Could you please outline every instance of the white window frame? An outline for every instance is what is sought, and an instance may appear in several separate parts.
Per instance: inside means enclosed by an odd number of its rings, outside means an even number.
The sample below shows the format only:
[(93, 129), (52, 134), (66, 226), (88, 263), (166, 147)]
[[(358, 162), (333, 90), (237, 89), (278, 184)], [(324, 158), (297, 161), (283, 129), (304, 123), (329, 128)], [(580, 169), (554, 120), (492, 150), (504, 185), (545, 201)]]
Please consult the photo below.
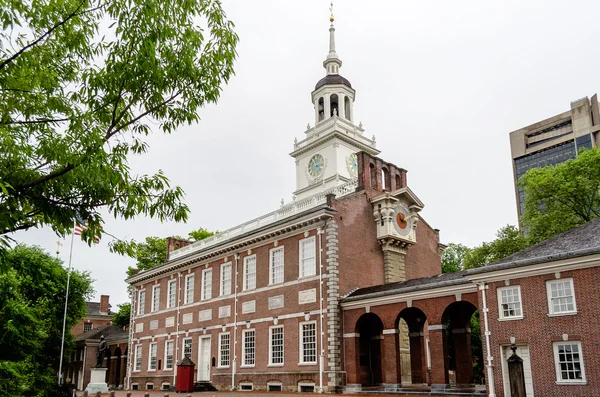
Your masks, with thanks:
[[(146, 289), (141, 289), (138, 293), (138, 315), (142, 315), (145, 314)], [(143, 294), (143, 298), (142, 300), (142, 296)]]
[[(222, 332), (218, 334), (218, 357), (217, 368), (229, 368), (231, 364), (231, 358), (232, 360), (231, 353), (232, 349), (231, 348), (232, 343), (231, 336), (230, 332)], [(222, 336), (227, 335), (229, 339), (229, 345), (227, 350), (228, 352), (228, 364), (223, 366), (222, 361), (223, 357), (222, 352)]]
[[(318, 345), (317, 330), (317, 326), (316, 321), (309, 321), (305, 322), (301, 322), (299, 325), (299, 365), (316, 365), (318, 362), (318, 355), (319, 357), (318, 351), (319, 347)], [(315, 361), (305, 361), (303, 345), (304, 345), (303, 325), (314, 324), (315, 333), (314, 337), (315, 339), (314, 344), (315, 342)]]
[[(564, 341), (562, 342), (557, 342), (553, 343), (554, 358), (556, 375), (556, 383), (569, 385), (576, 384), (587, 384), (582, 348), (580, 341)], [(581, 371), (582, 379), (570, 380), (563, 380), (561, 373), (562, 372), (560, 366), (559, 359), (558, 346), (561, 345), (577, 345), (579, 350), (579, 359)]]
[[(89, 331), (93, 329), (93, 323), (89, 322), (87, 322), (83, 324), (83, 332), (85, 332)], [(86, 330), (86, 326), (89, 326), (89, 329)]]
[[(233, 269), (232, 262), (229, 262), (221, 264), (220, 269), (220, 296), (231, 295), (232, 291), (233, 277)], [(225, 272), (228, 267), (229, 269), (229, 279), (227, 280), (225, 278)], [(228, 290), (225, 284), (226, 280), (229, 283)]]
[(182, 360), (185, 356), (185, 346), (187, 341), (191, 342), (190, 345), (190, 347), (189, 358), (192, 359), (193, 349), (193, 338), (191, 337), (187, 337), (182, 339)]
[(159, 311), (160, 307), (160, 284), (158, 284), (152, 286), (152, 297), (151, 312), (155, 312)]
[(194, 287), (195, 279), (195, 274), (189, 274), (185, 276), (184, 298), (184, 304), (189, 304), (194, 302), (194, 295), (195, 285)]
[[(279, 367), (284, 366), (285, 360), (285, 333), (283, 325), (279, 325), (275, 326), (269, 326), (269, 362), (268, 366)], [(282, 333), (282, 341), (283, 343), (281, 347), (282, 361), (281, 363), (274, 363), (273, 360), (273, 329), (281, 329)]]
[[(573, 278), (562, 278), (560, 279), (555, 279), (546, 281), (546, 287), (548, 306), (548, 316), (557, 316), (572, 315), (577, 314), (577, 309)], [(554, 312), (553, 308), (552, 299), (552, 292), (551, 285), (555, 283), (563, 283), (569, 281), (572, 294), (573, 304), (573, 310)]]
[(142, 368), (143, 348), (142, 344), (137, 344), (135, 345), (134, 356), (134, 367), (133, 372), (141, 372)]
[[(202, 270), (201, 289), (201, 300), (210, 300), (212, 297), (212, 268), (207, 268), (209, 269), (204, 269)], [(207, 274), (210, 274), (210, 281), (207, 285), (206, 280)], [(210, 288), (205, 288), (205, 286), (209, 287)], [(207, 292), (208, 289), (208, 294)]]
[(304, 386), (312, 387), (313, 389), (313, 393), (316, 392), (316, 386), (314, 382), (299, 382), (298, 385), (298, 392), (302, 392), (301, 389)]
[[(316, 243), (316, 239), (315, 235), (310, 237), (299, 240), (299, 278), (309, 277), (317, 275), (317, 266)], [(314, 263), (314, 272), (310, 274), (305, 274), (304, 261), (306, 258), (303, 257), (303, 245), (308, 243), (312, 243), (314, 250), (314, 257), (313, 255)]]
[[(149, 351), (148, 364), (148, 372), (152, 372), (156, 371), (158, 359), (157, 358), (157, 342), (151, 342), (148, 347)], [(154, 364), (154, 368), (152, 368), (152, 358), (156, 359), (155, 360)], [(154, 355), (152, 354), (152, 350), (153, 346), (155, 348)]]
[[(169, 371), (169, 370), (173, 370), (175, 358), (175, 341), (173, 340), (167, 340), (165, 341), (164, 352), (164, 370)], [(171, 354), (172, 358), (171, 362), (171, 366), (169, 368), (167, 359), (168, 353), (168, 347), (169, 343), (171, 346)]]
[[(269, 283), (270, 285), (283, 283), (285, 280), (285, 253), (284, 246), (279, 247), (273, 248), (269, 250)], [(273, 265), (273, 261), (274, 253), (280, 251), (281, 251), (283, 256), (282, 261), (282, 279), (279, 281), (274, 281), (273, 278), (273, 272), (274, 268)]]
[[(523, 303), (520, 285), (510, 285), (512, 286), (501, 287), (497, 288), (498, 312), (499, 317), (498, 318), (499, 321), (514, 320), (518, 320), (523, 319)], [(502, 291), (506, 290), (510, 290), (515, 288), (518, 292), (520, 314), (512, 316), (505, 316), (504, 311), (502, 307), (503, 302), (502, 301)]]
[(177, 300), (177, 279), (173, 279), (168, 281), (167, 296), (167, 308), (171, 308), (176, 306)]
[[(244, 259), (243, 284), (243, 291), (256, 289), (256, 275), (257, 277), (256, 270), (256, 255), (245, 256)], [(249, 284), (248, 279), (248, 274), (253, 274), (248, 271), (249, 269), (249, 263), (252, 259), (253, 263), (254, 269), (253, 273), (254, 275), (254, 281), (252, 285)]]
[[(256, 330), (254, 329), (247, 329), (242, 331), (242, 355), (241, 368), (251, 368), (255, 367), (256, 361), (256, 350), (257, 352), (256, 345), (257, 337)], [(253, 363), (251, 364), (246, 364), (246, 340), (247, 334), (252, 333), (250, 332), (254, 333), (254, 356)]]

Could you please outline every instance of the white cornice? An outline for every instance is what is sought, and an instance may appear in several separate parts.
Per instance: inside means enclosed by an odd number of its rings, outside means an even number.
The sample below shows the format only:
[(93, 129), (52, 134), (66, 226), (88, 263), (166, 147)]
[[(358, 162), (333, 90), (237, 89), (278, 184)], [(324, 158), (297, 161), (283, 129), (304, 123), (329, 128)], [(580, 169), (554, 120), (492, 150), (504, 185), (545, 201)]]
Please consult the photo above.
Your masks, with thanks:
[(356, 298), (356, 300), (341, 303), (342, 310), (349, 310), (358, 308), (362, 308), (366, 306), (377, 306), (396, 303), (404, 303), (408, 301), (413, 301), (446, 296), (456, 296), (457, 293), (463, 294), (477, 292), (477, 285), (470, 283), (420, 290), (403, 293), (395, 293), (391, 291), (387, 295), (373, 297), (369, 298), (369, 295), (365, 295), (365, 299)]
[(566, 271), (575, 270), (592, 267), (600, 266), (600, 253), (592, 255), (570, 258), (554, 261), (516, 267), (509, 267), (480, 273), (470, 274), (468, 273), (464, 276), (475, 283), (484, 282), (489, 282), (502, 281), (508, 279), (512, 279), (528, 277)]

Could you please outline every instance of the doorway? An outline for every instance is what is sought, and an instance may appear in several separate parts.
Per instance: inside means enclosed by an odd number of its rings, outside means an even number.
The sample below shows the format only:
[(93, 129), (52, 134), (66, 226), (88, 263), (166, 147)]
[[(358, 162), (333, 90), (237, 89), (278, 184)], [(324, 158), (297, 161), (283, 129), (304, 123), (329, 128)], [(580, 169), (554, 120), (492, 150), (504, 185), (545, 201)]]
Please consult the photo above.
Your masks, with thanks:
[(211, 340), (211, 336), (201, 336), (199, 342), (199, 348), (198, 371), (198, 381), (210, 381), (210, 374)]

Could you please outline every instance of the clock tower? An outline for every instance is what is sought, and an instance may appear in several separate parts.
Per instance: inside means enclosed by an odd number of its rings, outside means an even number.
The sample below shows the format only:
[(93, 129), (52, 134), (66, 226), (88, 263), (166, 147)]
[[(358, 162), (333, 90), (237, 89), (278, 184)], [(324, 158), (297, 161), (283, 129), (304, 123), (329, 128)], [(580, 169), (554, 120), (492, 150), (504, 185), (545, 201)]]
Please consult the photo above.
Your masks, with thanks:
[(354, 180), (358, 177), (358, 166), (356, 152), (363, 151), (374, 156), (380, 153), (376, 148), (375, 136), (371, 139), (364, 136), (364, 130), (362, 124), (356, 125), (354, 121), (354, 104), (356, 91), (352, 87), (350, 82), (339, 74), (342, 63), (335, 50), (335, 38), (334, 17), (331, 13), (330, 22), (330, 29), (329, 52), (323, 64), (326, 71), (326, 76), (317, 82), (314, 90), (311, 94), (311, 98), (315, 111), (315, 123), (313, 128), (309, 125), (305, 133), (305, 138), (299, 141), (295, 138), (294, 149), (290, 154), (296, 161), (296, 190), (293, 194), (297, 200)]

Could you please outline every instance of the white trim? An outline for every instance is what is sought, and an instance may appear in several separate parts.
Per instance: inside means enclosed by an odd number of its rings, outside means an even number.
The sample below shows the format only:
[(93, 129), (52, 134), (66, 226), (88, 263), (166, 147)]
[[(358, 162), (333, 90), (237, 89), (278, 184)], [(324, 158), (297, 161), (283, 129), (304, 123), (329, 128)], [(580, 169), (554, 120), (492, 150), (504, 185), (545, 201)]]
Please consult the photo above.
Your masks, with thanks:
[[(157, 342), (151, 342), (150, 344), (149, 342), (148, 349), (149, 354), (148, 357), (148, 372), (152, 372), (156, 371), (157, 365), (157, 360), (158, 362), (157, 355)], [(155, 368), (153, 369), (151, 368), (152, 352), (152, 347), (153, 345), (156, 349), (155, 354), (154, 352), (155, 364)]]
[[(256, 265), (257, 263), (257, 259), (256, 254), (252, 254), (254, 255), (249, 255), (244, 257), (243, 262), (243, 271), (242, 290), (244, 291), (248, 291), (256, 289), (256, 283), (257, 269)], [(251, 288), (247, 288), (247, 273), (248, 263), (252, 258), (254, 261), (254, 286)], [(238, 296), (240, 295), (239, 293)]]
[[(232, 294), (233, 278), (233, 267), (232, 262), (228, 262), (220, 265), (220, 292), (219, 296), (227, 296)], [(229, 267), (229, 274), (230, 272), (229, 281), (229, 291), (225, 291), (224, 288), (224, 272), (227, 267)]]
[[(242, 358), (240, 367), (243, 368), (251, 368), (255, 367), (256, 363), (256, 358), (257, 348), (256, 350), (257, 335), (256, 330), (253, 328), (249, 328), (251, 329), (246, 329), (242, 330)], [(249, 332), (254, 332), (254, 355), (253, 364), (245, 364), (246, 358), (246, 334), (251, 333)]]
[[(302, 278), (314, 276), (317, 274), (317, 261), (316, 240), (316, 236), (311, 236), (306, 238), (299, 240), (298, 244), (299, 258), (299, 270), (298, 272), (299, 278)], [(303, 243), (309, 243), (312, 242), (314, 250), (314, 269), (313, 267), (314, 273), (310, 274), (307, 275), (303, 274)]]
[(596, 254), (554, 261), (549, 261), (533, 265), (509, 268), (477, 274), (466, 274), (465, 277), (474, 282), (478, 282), (482, 281), (489, 282), (502, 281), (508, 278), (512, 280), (519, 278), (551, 274), (558, 272), (562, 272), (600, 266), (600, 254)]
[[(157, 284), (152, 286), (152, 295), (151, 308), (151, 312), (154, 313), (160, 310), (160, 284)], [(156, 303), (156, 308), (155, 305), (155, 301)]]
[(411, 301), (448, 296), (455, 297), (456, 292), (460, 292), (463, 294), (477, 292), (477, 286), (474, 284), (461, 284), (459, 285), (449, 286), (395, 294), (394, 295), (393, 291), (385, 295), (346, 302), (342, 302), (340, 305), (344, 311), (359, 308), (365, 308), (365, 306), (379, 306), (394, 303), (404, 303), (409, 300)]
[[(201, 284), (201, 295), (200, 300), (203, 301), (207, 301), (211, 299), (212, 297), (212, 268), (202, 269)], [(210, 285), (210, 295), (207, 297), (205, 297), (205, 282), (206, 274), (210, 274), (210, 283), (207, 284)]]
[[(190, 273), (185, 276), (184, 285), (184, 305), (186, 305), (194, 302), (195, 284), (195, 273)], [(191, 278), (193, 279), (191, 283), (191, 300), (188, 299), (189, 291), (189, 279)]]
[[(275, 325), (269, 327), (269, 331), (268, 360), (268, 366), (271, 367), (280, 366), (284, 366), (285, 360), (285, 331), (283, 325)], [(283, 337), (282, 352), (282, 358), (283, 362), (279, 363), (273, 363), (273, 348), (272, 331), (275, 329), (281, 329)]]
[[(300, 322), (299, 325), (299, 361), (298, 365), (314, 365), (318, 364), (319, 350), (317, 334), (317, 324), (316, 319), (312, 321), (308, 321)], [(304, 340), (303, 329), (303, 325), (313, 324), (314, 326), (315, 361), (304, 361), (304, 352), (303, 348)]]
[[(253, 391), (253, 383), (251, 382), (240, 382), (238, 386), (239, 387), (239, 391)], [(245, 387), (250, 386), (250, 389), (242, 389), (242, 387)]]
[[(167, 285), (167, 298), (166, 307), (168, 308), (172, 308), (176, 306), (177, 300), (177, 279), (171, 279), (173, 280), (168, 280)], [(173, 303), (171, 306), (171, 292), (173, 292)]]
[[(569, 315), (576, 315), (577, 313), (576, 297), (574, 287), (574, 281), (572, 277), (565, 278), (546, 280), (546, 288), (548, 308), (548, 316), (553, 317)], [(571, 287), (573, 302), (573, 310), (569, 310), (560, 312), (553, 312), (552, 296), (551, 285), (558, 283), (564, 283), (565, 282), (569, 282)]]
[[(562, 341), (560, 342), (554, 342), (553, 347), (555, 367), (556, 377), (556, 384), (565, 385), (582, 385), (587, 384), (584, 361), (583, 357), (582, 346), (580, 341)], [(558, 349), (558, 345), (578, 345), (582, 380), (561, 380), (561, 371), (559, 367)]]
[[(219, 333), (218, 334), (218, 345), (217, 364), (217, 368), (221, 369), (224, 368), (229, 368), (231, 364), (232, 358), (232, 353), (231, 355), (232, 349), (232, 340), (230, 332), (221, 332)], [(226, 365), (222, 365), (222, 336), (224, 335), (228, 335), (229, 339), (229, 344), (228, 349), (229, 357), (228, 361), (230, 363)]]
[[(497, 297), (499, 321), (516, 320), (523, 319), (523, 303), (520, 285), (509, 285), (511, 286), (499, 287), (496, 289), (496, 293)], [(518, 291), (519, 307), (520, 314), (512, 316), (505, 316), (502, 307), (502, 291), (507, 290), (516, 290)]]
[[(164, 366), (163, 370), (168, 371), (172, 371), (175, 366), (175, 341), (172, 339), (168, 340), (165, 340), (164, 349)], [(167, 346), (170, 342), (172, 345), (172, 361), (171, 366), (169, 369), (167, 366), (167, 350), (168, 352)]]
[(356, 338), (360, 337), (360, 333), (345, 333), (344, 335), (343, 333), (343, 338)]
[(211, 361), (212, 351), (212, 335), (200, 335), (198, 339), (199, 340), (198, 349), (197, 354), (198, 352), (198, 359), (197, 363), (198, 367), (201, 363), (201, 359), (200, 358), (203, 352), (202, 349), (202, 339), (209, 339), (208, 347), (209, 351), (208, 358), (208, 374), (207, 379), (200, 379), (200, 374), (201, 372), (199, 368), (197, 370), (196, 381), (203, 381), (205, 380), (210, 381), (211, 377), (211, 369), (212, 365)]
[[(139, 316), (145, 314), (146, 296), (146, 289), (144, 288), (145, 289), (140, 289), (138, 292), (138, 300), (137, 315)], [(142, 313), (141, 308), (141, 303), (143, 302), (144, 311)], [(143, 301), (140, 297), (142, 294), (143, 293), (144, 294), (144, 298)]]
[[(280, 284), (284, 282), (285, 282), (285, 253), (284, 246), (278, 246), (269, 250), (269, 286), (275, 284)], [(273, 282), (273, 253), (277, 251), (281, 251), (283, 256), (282, 261), (282, 268), (283, 266), (282, 273), (282, 280), (277, 282)]]
[(394, 334), (400, 334), (399, 329), (384, 329), (382, 332), (383, 335)]

